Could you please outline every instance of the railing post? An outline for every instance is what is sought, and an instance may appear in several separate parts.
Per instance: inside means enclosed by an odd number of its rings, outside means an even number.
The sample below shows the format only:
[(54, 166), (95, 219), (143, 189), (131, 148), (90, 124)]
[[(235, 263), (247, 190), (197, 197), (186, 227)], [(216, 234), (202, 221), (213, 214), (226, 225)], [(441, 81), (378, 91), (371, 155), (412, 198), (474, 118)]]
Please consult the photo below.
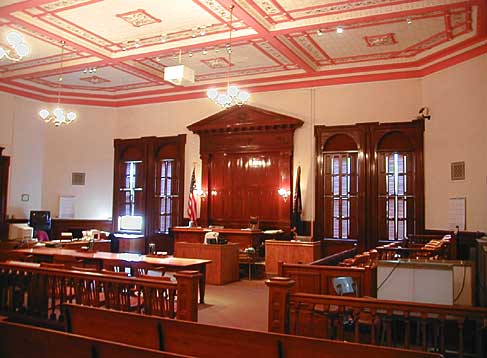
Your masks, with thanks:
[(288, 333), (287, 300), (291, 289), (294, 285), (295, 281), (289, 278), (281, 277), (276, 277), (266, 280), (266, 284), (269, 288), (268, 325), (268, 332)]
[(197, 322), (198, 314), (198, 286), (200, 274), (199, 271), (181, 271), (174, 274), (177, 280), (177, 307), (176, 318), (180, 320), (185, 320)]

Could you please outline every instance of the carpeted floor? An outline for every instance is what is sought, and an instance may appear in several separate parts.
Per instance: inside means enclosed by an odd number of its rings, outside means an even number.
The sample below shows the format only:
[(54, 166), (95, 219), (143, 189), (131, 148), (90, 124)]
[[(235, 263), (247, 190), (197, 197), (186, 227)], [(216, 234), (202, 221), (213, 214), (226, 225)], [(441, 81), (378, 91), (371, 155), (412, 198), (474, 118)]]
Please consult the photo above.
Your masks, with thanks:
[(205, 304), (200, 304), (198, 314), (198, 322), (202, 323), (256, 330), (267, 331), (268, 293), (268, 289), (263, 280), (242, 280), (222, 286), (210, 285), (206, 285)]

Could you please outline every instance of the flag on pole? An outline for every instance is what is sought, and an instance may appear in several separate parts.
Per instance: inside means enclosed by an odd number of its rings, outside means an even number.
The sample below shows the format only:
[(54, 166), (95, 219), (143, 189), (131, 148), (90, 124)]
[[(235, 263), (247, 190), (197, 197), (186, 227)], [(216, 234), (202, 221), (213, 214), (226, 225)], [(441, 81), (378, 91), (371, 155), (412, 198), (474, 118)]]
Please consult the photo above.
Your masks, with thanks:
[(291, 227), (297, 235), (303, 235), (303, 224), (301, 220), (302, 206), (300, 183), (301, 168), (298, 165), (296, 179), (296, 184), (293, 199), (293, 207), (291, 221)]
[(195, 224), (196, 224), (197, 218), (197, 206), (196, 199), (194, 191), (196, 190), (195, 169), (193, 168), (192, 176), (191, 179), (189, 196), (188, 201), (188, 206), (187, 213), (189, 217), (189, 221), (194, 223)]

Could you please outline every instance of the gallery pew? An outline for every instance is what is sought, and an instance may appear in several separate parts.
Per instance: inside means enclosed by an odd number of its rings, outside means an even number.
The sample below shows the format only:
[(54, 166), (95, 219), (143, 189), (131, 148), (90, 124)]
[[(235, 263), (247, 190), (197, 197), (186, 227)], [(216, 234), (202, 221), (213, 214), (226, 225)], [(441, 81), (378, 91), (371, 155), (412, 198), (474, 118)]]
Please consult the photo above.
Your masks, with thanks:
[(485, 358), (487, 354), (485, 336), (487, 325), (487, 309), (467, 306), (456, 306), (383, 300), (372, 298), (362, 298), (300, 293), (292, 293), (291, 289), (296, 282), (288, 278), (277, 277), (266, 281), (269, 290), (268, 331), (275, 332), (358, 342), (377, 345), (392, 346), (423, 351), (435, 351), (448, 356)]
[(377, 297), (377, 266), (355, 267), (329, 266), (297, 264), (286, 264), (279, 261), (278, 268), (278, 276), (292, 278), (296, 283), (291, 290), (294, 292), (336, 295), (333, 283), (333, 279), (339, 277), (351, 277), (354, 281), (356, 285), (357, 296), (364, 296)]
[(319, 358), (357, 357), (366, 358), (378, 357), (385, 358), (436, 358), (440, 355), (411, 352), (411, 351), (371, 346), (366, 346), (350, 343), (254, 331), (207, 325), (193, 322), (179, 321), (161, 318), (73, 305), (66, 305), (67, 330), (72, 333), (106, 340), (126, 343), (131, 345), (163, 350), (168, 352), (207, 358), (231, 357), (236, 358), (264, 358), (281, 357), (292, 358), (296, 357)]
[(107, 273), (91, 272), (45, 267), (35, 263), (23, 262), (5, 262), (0, 264), (0, 312), (9, 316), (30, 317), (41, 320), (62, 321), (64, 317), (58, 308), (68, 301), (90, 306), (98, 306), (103, 305), (109, 308), (119, 310), (132, 310), (141, 313), (197, 321), (197, 293), (199, 274), (195, 271), (182, 271), (175, 274), (177, 282), (164, 281), (157, 277), (151, 278), (127, 277)]
[(0, 321), (0, 357), (5, 358), (24, 358), (28, 357), (45, 358), (110, 358), (114, 357), (121, 358), (177, 358), (190, 357), (176, 354), (166, 353), (161, 351), (101, 340), (58, 331), (35, 327), (14, 323), (4, 321)]

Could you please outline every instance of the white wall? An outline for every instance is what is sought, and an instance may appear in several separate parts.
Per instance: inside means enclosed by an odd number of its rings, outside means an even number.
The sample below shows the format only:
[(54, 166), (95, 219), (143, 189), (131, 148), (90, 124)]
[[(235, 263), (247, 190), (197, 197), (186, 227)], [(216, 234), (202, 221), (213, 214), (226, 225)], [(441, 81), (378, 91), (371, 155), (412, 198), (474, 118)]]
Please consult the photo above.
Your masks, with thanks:
[[(313, 128), (315, 124), (334, 125), (373, 122), (409, 121), (416, 117), (418, 109), (425, 105), (431, 107), (433, 119), (426, 123), (425, 143), (426, 197), (426, 228), (447, 228), (447, 202), (449, 196), (467, 196), (467, 230), (487, 230), (486, 218), (487, 214), (487, 168), (482, 160), (486, 153), (481, 144), (486, 129), (487, 77), (487, 55), (477, 58), (422, 79), (401, 80), (343, 85), (252, 94), (250, 104), (305, 120), (304, 126), (296, 131), (294, 156), (295, 166), (302, 165), (301, 184), (304, 204), (303, 217), (308, 220), (313, 219), (314, 205), (314, 141)], [(102, 218), (110, 215), (112, 202), (113, 138), (134, 138), (144, 136), (165, 136), (187, 133), (185, 190), (195, 161), (199, 180), (201, 168), (199, 157), (199, 137), (185, 129), (188, 125), (217, 112), (218, 107), (206, 99), (200, 99), (114, 109), (78, 106), (79, 122), (67, 128), (53, 128), (40, 125), (44, 140), (32, 161), (42, 158), (42, 165), (34, 171), (42, 173), (42, 207), (57, 214), (59, 195), (75, 195), (77, 199), (76, 216), (80, 218)], [(39, 122), (32, 122), (31, 113), (37, 113), (38, 108), (29, 101), (0, 94), (1, 107), (20, 102), (0, 122), (0, 143), (6, 143), (8, 149), (19, 147), (17, 155), (11, 161), (25, 160), (26, 152), (19, 149), (24, 145), (34, 147), (41, 144), (20, 144), (12, 146), (12, 128), (26, 131), (30, 137)], [(460, 183), (452, 183), (449, 179), (450, 162), (466, 160), (468, 179)], [(71, 187), (71, 174), (75, 171), (87, 172), (86, 187)], [(22, 164), (10, 175), (19, 177), (24, 171), (33, 172)], [(14, 213), (18, 204), (15, 199), (9, 198), (9, 213)], [(22, 183), (15, 194), (27, 187), (27, 183)], [(20, 141), (22, 135), (16, 134), (13, 143)]]
[[(0, 93), (0, 103), (3, 113), (0, 122), (0, 145), (6, 147), (5, 154), (11, 156), (8, 198), (8, 215), (22, 218), (28, 217), (30, 210), (40, 209), (42, 197), (43, 156), (44, 148), (44, 123), (37, 118), (33, 109), (37, 104), (37, 102), (8, 94)], [(21, 201), (22, 195), (26, 193), (29, 197), (28, 201)]]
[[(432, 120), (426, 122), (425, 139), (425, 166), (426, 228), (445, 228), (448, 221), (447, 210), (449, 197), (466, 197), (466, 226), (469, 231), (487, 231), (487, 148), (486, 144), (487, 136), (487, 54), (468, 61), (429, 76), (422, 80), (422, 90), (423, 104), (432, 108)], [(459, 181), (451, 181), (450, 170), (450, 163), (464, 160), (466, 169), (466, 179)]]
[[(77, 106), (64, 106), (68, 109), (75, 109), (80, 119), (67, 126), (60, 128), (46, 125), (45, 138), (44, 172), (42, 190), (42, 206), (56, 216), (59, 212), (59, 196), (75, 196), (75, 218), (86, 218), (105, 219), (112, 216), (113, 174), (113, 141), (114, 125), (116, 118), (116, 110), (108, 108)], [(85, 186), (72, 186), (72, 172), (79, 172), (86, 173)]]

